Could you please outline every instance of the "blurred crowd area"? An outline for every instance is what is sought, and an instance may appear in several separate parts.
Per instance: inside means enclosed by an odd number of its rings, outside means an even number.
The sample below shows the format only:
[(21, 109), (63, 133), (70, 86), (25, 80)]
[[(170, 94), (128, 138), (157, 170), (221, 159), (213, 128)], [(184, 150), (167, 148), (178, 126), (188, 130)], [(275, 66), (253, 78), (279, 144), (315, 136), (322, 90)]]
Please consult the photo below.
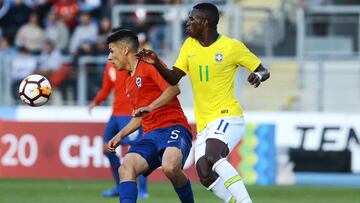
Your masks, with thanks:
[[(0, 91), (12, 90), (0, 99), (0, 104), (16, 104), (20, 102), (18, 95), (18, 87), (21, 81), (28, 75), (38, 73), (47, 77), (58, 94), (62, 104), (68, 105), (84, 103), (78, 102), (80, 98), (88, 102), (93, 98), (101, 86), (102, 80), (102, 75), (106, 60), (86, 63), (86, 87), (78, 92), (80, 78), (81, 60), (86, 56), (106, 58), (108, 52), (106, 38), (113, 28), (112, 13), (114, 7), (120, 5), (186, 5), (191, 6), (204, 1), (198, 0), (0, 0)], [(300, 6), (306, 11), (311, 7), (334, 5), (360, 5), (360, 0), (207, 0), (218, 5), (231, 4), (239, 4), (244, 7), (241, 18), (241, 39), (256, 55), (269, 57), (280, 56), (291, 57), (290, 62), (285, 63), (281, 66), (277, 63), (267, 64), (275, 74), (279, 68), (279, 75), (286, 79), (292, 74), (297, 81), (305, 81), (298, 75), (299, 71), (295, 58), (296, 54), (297, 15), (293, 15)], [(359, 52), (358, 23), (358, 14), (347, 14), (307, 13), (304, 23), (306, 28), (305, 52), (327, 51), (331, 48), (340, 53), (354, 53)], [(175, 55), (178, 49), (173, 37), (180, 32), (180, 37), (186, 38), (184, 30), (177, 31), (170, 22), (176, 22), (163, 12), (151, 12), (144, 6), (139, 9), (118, 13), (118, 17), (121, 21), (121, 27), (131, 29), (138, 33), (141, 47), (147, 47), (155, 50), (161, 57), (166, 58), (169, 53)], [(218, 26), (220, 33), (231, 36), (231, 29), (235, 30), (234, 20), (229, 12), (221, 12), (221, 18)], [(188, 14), (176, 13), (182, 16), (171, 16), (180, 20), (183, 29)], [(284, 99), (293, 106), (295, 100), (292, 95)], [(241, 96), (252, 103), (252, 99), (247, 97), (245, 88)], [(284, 74), (282, 66), (292, 73)], [(294, 91), (300, 92), (299, 87), (294, 84)], [(258, 101), (258, 95), (254, 95), (254, 100)], [(85, 90), (85, 96), (79, 95)], [(11, 95), (11, 101), (5, 101)], [(3, 60), (10, 57), (12, 60)]]
[[(181, 0), (0, 0), (0, 56), (13, 56), (11, 72), (11, 85), (13, 99), (18, 102), (18, 87), (22, 79), (28, 75), (36, 73), (41, 74), (49, 78), (54, 87), (59, 87), (63, 101), (76, 100), (77, 92), (77, 77), (78, 59), (83, 56), (106, 56), (108, 52), (106, 38), (112, 29), (111, 16), (111, 10), (114, 5), (125, 4), (153, 4), (157, 5), (172, 4), (179, 4)], [(133, 30), (139, 34), (141, 46), (149, 46), (154, 49), (161, 49), (166, 31), (166, 23), (161, 13), (146, 13), (143, 9), (136, 12), (122, 14), (121, 18), (126, 19), (121, 26)], [(94, 96), (101, 85), (103, 64), (98, 64), (91, 66), (87, 67), (89, 84), (87, 97), (88, 101)], [(73, 88), (72, 95), (68, 95), (68, 88)]]

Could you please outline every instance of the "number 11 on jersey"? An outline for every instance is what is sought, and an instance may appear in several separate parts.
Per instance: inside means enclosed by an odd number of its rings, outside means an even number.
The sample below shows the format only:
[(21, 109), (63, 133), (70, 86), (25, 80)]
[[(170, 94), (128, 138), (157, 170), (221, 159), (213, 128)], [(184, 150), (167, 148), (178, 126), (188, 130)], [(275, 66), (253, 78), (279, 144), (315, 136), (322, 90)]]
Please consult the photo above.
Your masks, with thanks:
[[(205, 67), (203, 71), (203, 66), (201, 65), (199, 65), (199, 73), (201, 83), (203, 80), (207, 82), (209, 79), (209, 70), (208, 65), (205, 65)], [(204, 72), (205, 78), (204, 80), (203, 76), (203, 72)]]

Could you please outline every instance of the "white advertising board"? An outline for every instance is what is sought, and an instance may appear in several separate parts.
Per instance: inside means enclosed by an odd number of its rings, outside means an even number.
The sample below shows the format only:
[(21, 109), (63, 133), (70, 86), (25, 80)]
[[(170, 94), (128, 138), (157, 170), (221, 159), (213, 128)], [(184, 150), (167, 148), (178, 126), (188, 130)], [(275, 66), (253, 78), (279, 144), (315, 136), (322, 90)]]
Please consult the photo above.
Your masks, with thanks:
[[(275, 124), (275, 142), (277, 147), (282, 148), (296, 148), (308, 150), (340, 151), (347, 148), (351, 151), (352, 169), (353, 172), (360, 173), (360, 114), (331, 113), (303, 112), (245, 112), (245, 121), (248, 123), (262, 123)], [(12, 112), (7, 114), (12, 114), (13, 119), (21, 121), (45, 121), (80, 122), (82, 121), (87, 122), (91, 121), (98, 122), (106, 122), (111, 113), (110, 107), (96, 107), (91, 115), (89, 115), (86, 107), (43, 107), (39, 108), (19, 107)], [(192, 109), (184, 109), (190, 123), (195, 123)]]
[(360, 173), (360, 114), (328, 113), (303, 113), (299, 112), (279, 113), (269, 113), (253, 112), (251, 113), (247, 113), (245, 118), (247, 122), (262, 123), (260, 122), (274, 123), (276, 126), (275, 137), (276, 135), (276, 146), (283, 148), (295, 148), (307, 150), (340, 151), (347, 149), (351, 150), (351, 164), (353, 172)]

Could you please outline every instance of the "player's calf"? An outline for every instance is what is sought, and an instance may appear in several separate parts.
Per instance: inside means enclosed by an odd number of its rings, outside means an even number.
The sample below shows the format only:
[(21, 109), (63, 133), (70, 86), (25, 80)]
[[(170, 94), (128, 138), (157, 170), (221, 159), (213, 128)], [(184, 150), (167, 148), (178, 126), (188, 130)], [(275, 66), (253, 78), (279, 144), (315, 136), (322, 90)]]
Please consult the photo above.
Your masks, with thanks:
[(162, 169), (164, 173), (169, 179), (172, 183), (177, 194), (178, 194), (179, 198), (182, 203), (194, 203), (193, 193), (192, 191), (191, 184), (187, 176), (183, 173), (182, 169), (183, 163), (183, 157), (182, 152), (179, 148), (175, 147), (169, 147), (164, 151), (162, 165)]
[(226, 159), (227, 158), (222, 158), (224, 159), (221, 159), (213, 165), (213, 170), (224, 180), (224, 184), (225, 186), (235, 198), (237, 202), (244, 203), (250, 203), (252, 202), (246, 189), (242, 179), (238, 172), (237, 171)]
[(138, 175), (142, 173), (148, 169), (148, 166), (146, 160), (138, 154), (136, 153), (129, 153), (125, 156), (123, 164), (121, 165), (119, 169), (120, 179), (121, 181), (118, 188), (119, 192), (120, 199), (120, 203), (136, 203), (137, 197), (138, 197), (138, 193), (136, 179)]
[(161, 164), (163, 173), (167, 176), (174, 186), (182, 186), (186, 183), (187, 179), (185, 175), (182, 171), (182, 160), (183, 158), (181, 150), (175, 147), (169, 147), (164, 151), (162, 165)]

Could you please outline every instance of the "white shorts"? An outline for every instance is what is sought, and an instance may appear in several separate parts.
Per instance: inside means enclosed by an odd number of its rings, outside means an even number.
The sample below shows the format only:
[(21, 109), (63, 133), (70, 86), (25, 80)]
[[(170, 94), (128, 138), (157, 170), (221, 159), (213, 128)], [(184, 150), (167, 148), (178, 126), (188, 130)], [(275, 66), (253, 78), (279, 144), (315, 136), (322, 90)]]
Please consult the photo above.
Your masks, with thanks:
[(205, 155), (206, 144), (206, 140), (210, 138), (214, 138), (220, 140), (226, 144), (227, 144), (230, 151), (231, 152), (235, 146), (239, 143), (243, 136), (245, 128), (244, 120), (242, 116), (233, 116), (231, 117), (225, 117), (214, 120), (207, 125), (206, 128), (197, 134), (197, 139), (195, 145), (195, 164), (198, 160), (198, 159)]

